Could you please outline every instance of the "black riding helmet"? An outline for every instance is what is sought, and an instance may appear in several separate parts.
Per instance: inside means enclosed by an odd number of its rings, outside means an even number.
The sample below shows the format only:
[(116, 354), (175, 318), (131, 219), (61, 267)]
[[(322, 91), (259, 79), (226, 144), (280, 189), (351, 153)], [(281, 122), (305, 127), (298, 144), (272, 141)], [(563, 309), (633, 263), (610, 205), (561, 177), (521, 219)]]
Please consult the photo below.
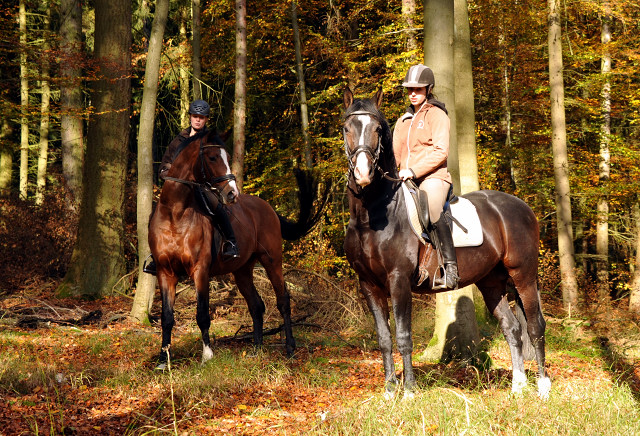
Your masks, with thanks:
[(194, 101), (190, 104), (189, 111), (190, 112), (188, 113), (197, 115), (206, 116), (208, 117), (210, 112), (210, 107), (209, 105), (206, 101), (199, 99)]

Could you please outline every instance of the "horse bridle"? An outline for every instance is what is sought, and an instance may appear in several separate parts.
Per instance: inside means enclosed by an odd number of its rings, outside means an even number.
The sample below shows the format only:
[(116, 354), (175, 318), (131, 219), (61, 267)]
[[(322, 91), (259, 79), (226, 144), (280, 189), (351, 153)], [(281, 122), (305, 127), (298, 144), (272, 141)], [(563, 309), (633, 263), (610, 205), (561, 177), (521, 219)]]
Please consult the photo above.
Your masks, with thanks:
[[(368, 155), (372, 162), (372, 166), (373, 170), (378, 170), (385, 179), (395, 182), (402, 182), (402, 179), (394, 178), (388, 175), (388, 172), (384, 171), (378, 164), (380, 153), (382, 146), (382, 135), (378, 135), (378, 143), (374, 154), (370, 147), (364, 144), (360, 144), (350, 153), (346, 137), (345, 135), (344, 143), (345, 153), (347, 157), (349, 168), (349, 175), (352, 176), (355, 168), (354, 161), (359, 153), (364, 153)], [(345, 115), (345, 121), (352, 116), (359, 115), (368, 115), (375, 119), (382, 125), (378, 115), (372, 112), (364, 110), (359, 110)]]
[[(346, 136), (344, 139), (344, 147), (349, 167), (349, 173), (353, 174), (355, 167), (354, 161), (360, 153), (364, 153), (369, 156), (372, 162), (372, 168), (379, 168), (378, 163), (381, 147), (381, 135), (378, 135), (378, 143), (374, 153), (369, 145), (362, 144), (358, 144), (354, 150), (350, 152)], [(361, 115), (367, 115), (375, 119), (380, 123), (378, 116), (375, 113), (363, 110), (359, 110), (345, 115), (345, 121), (352, 116)]]
[[(163, 179), (182, 183), (191, 186), (199, 187), (213, 193), (219, 201), (226, 205), (229, 203), (228, 198), (229, 193), (233, 191), (233, 189), (229, 182), (237, 180), (234, 174), (227, 174), (214, 178), (209, 169), (204, 163), (204, 149), (214, 147), (223, 148), (223, 146), (218, 144), (203, 144), (203, 139), (200, 138), (199, 156), (201, 165), (200, 167), (202, 175), (205, 181), (202, 184), (196, 181), (192, 181), (166, 176)], [(227, 181), (221, 188), (214, 185)]]

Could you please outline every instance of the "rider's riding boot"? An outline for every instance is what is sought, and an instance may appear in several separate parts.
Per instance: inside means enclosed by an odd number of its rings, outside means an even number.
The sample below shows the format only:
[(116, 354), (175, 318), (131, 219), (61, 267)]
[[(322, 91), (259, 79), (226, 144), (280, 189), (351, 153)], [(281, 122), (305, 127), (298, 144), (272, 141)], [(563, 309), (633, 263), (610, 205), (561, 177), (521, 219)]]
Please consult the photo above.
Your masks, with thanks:
[(436, 222), (432, 223), (443, 259), (444, 265), (444, 274), (440, 276), (436, 275), (433, 287), (434, 290), (443, 289), (457, 289), (459, 280), (456, 254), (452, 236), (451, 230), (446, 220), (443, 217)]
[(222, 253), (221, 253), (223, 261), (234, 259), (239, 257), (239, 253), (233, 228), (231, 225), (229, 217), (225, 209), (220, 205), (217, 206), (215, 214), (218, 225), (225, 240), (222, 245)]
[(422, 190), (418, 190), (419, 194), (419, 203), (420, 209), (418, 212), (419, 220), (422, 226), (422, 236), (424, 239), (428, 239), (428, 235), (429, 221), (429, 211), (428, 194)]
[(155, 262), (152, 256), (150, 255), (149, 257), (150, 259), (149, 263), (144, 262), (146, 263), (143, 265), (143, 272), (153, 275), (157, 275), (157, 270)]

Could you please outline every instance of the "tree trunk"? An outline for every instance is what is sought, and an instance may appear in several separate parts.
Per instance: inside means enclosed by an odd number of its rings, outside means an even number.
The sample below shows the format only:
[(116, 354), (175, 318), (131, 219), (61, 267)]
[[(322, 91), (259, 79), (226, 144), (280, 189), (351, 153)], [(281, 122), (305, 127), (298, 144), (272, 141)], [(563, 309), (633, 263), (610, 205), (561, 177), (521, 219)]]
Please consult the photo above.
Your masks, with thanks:
[[(456, 36), (465, 38), (463, 29), (459, 35), (454, 35), (454, 6), (451, 0), (427, 0), (424, 9), (424, 22), (425, 36), (424, 40), (425, 64), (433, 69), (436, 80), (435, 92), (446, 105), (451, 121), (450, 148), (448, 167), (454, 178), (454, 188), (459, 192), (461, 187), (458, 166), (457, 137), (458, 127), (456, 99), (458, 83), (463, 86), (459, 98), (473, 101), (473, 90), (469, 86), (470, 70), (465, 72), (469, 77), (456, 76), (454, 65), (454, 56), (457, 61), (462, 61), (464, 65), (456, 65), (458, 69), (471, 67), (468, 33), (465, 41), (459, 41), (464, 47), (454, 44)], [(447, 361), (454, 359), (466, 360), (474, 357), (479, 339), (473, 296), (473, 288), (470, 286), (465, 288), (436, 294), (436, 307), (434, 337), (421, 355), (421, 359)], [(474, 133), (469, 137), (467, 130), (469, 121), (473, 122), (473, 108), (466, 106), (462, 110), (466, 124), (462, 130), (466, 133), (465, 140), (472, 143), (475, 149)], [(474, 156), (469, 156), (471, 146), (467, 145), (465, 157), (475, 159), (475, 151), (471, 152)], [(465, 189), (473, 185), (472, 177), (465, 182)], [(463, 48), (464, 53), (457, 53), (456, 50)], [(473, 163), (465, 162), (465, 164), (473, 166)], [(466, 1), (463, 1), (465, 9), (466, 16)]]
[(60, 71), (61, 77), (60, 94), (61, 116), (60, 120), (61, 130), (62, 164), (64, 180), (69, 193), (68, 204), (77, 207), (82, 195), (82, 171), (84, 158), (82, 104), (82, 92), (80, 88), (80, 79), (82, 72), (78, 58), (82, 56), (81, 44), (82, 14), (81, 2), (74, 0), (61, 0), (60, 6), (61, 24), (60, 30), (61, 42), (61, 54)]
[(630, 293), (629, 310), (640, 316), (640, 205), (637, 198), (633, 209), (636, 229), (635, 231), (636, 235), (635, 245), (636, 243), (635, 264), (631, 286)]
[(28, 165), (29, 151), (28, 102), (29, 98), (28, 81), (27, 46), (27, 33), (25, 0), (20, 0), (19, 5), (19, 22), (20, 44), (21, 48), (20, 53), (20, 69), (21, 85), (20, 89), (21, 105), (21, 130), (20, 153), (19, 188), (19, 194), (21, 199), (26, 200), (28, 193)]
[(296, 68), (299, 86), (300, 98), (300, 109), (303, 139), (304, 143), (303, 152), (306, 168), (313, 168), (310, 139), (309, 135), (308, 116), (304, 73), (302, 61), (300, 33), (299, 31), (297, 15), (297, 0), (292, 0), (291, 5), (294, 44), (295, 48)]
[(131, 89), (131, 0), (111, 0), (111, 2), (95, 2), (95, 40), (94, 59), (101, 77), (93, 83), (91, 91), (92, 100), (95, 110), (89, 121), (86, 159), (83, 174), (83, 194), (80, 210), (77, 240), (67, 274), (57, 294), (98, 298), (111, 293), (125, 271), (124, 248), (124, 198), (129, 138)]
[(246, 15), (246, 0), (236, 0), (236, 73), (234, 113), (233, 156), (232, 172), (235, 174), (238, 187), (241, 191), (243, 183), (243, 174), (245, 143), (246, 109), (246, 83), (247, 61), (247, 38)]
[[(601, 72), (604, 77), (604, 81), (601, 94), (602, 98), (601, 106), (602, 112), (600, 147), (599, 178), (600, 185), (605, 188), (604, 192), (608, 191), (607, 187), (610, 175), (610, 148), (611, 122), (611, 86), (609, 77), (611, 72), (611, 59), (608, 48), (611, 41), (610, 20), (610, 14), (608, 1), (604, 0), (601, 34), (601, 40), (604, 52), (601, 61)], [(598, 200), (597, 209), (596, 238), (596, 251), (597, 255), (596, 270), (599, 304), (605, 307), (609, 307), (610, 300), (609, 291), (610, 293), (608, 266), (609, 238), (608, 239), (609, 209), (608, 197), (605, 192)]]
[(50, 116), (49, 112), (50, 100), (50, 92), (49, 79), (50, 71), (48, 58), (51, 9), (50, 2), (46, 0), (45, 4), (46, 10), (43, 25), (43, 29), (45, 33), (44, 41), (42, 46), (43, 52), (41, 88), (41, 112), (39, 153), (38, 158), (35, 204), (39, 206), (43, 204), (46, 185), (46, 180), (49, 139), (49, 126)]
[(470, 33), (467, 5), (467, 0), (455, 0), (454, 4), (455, 32), (454, 56), (455, 70), (455, 107), (457, 144), (458, 148), (458, 162), (460, 185), (460, 193), (467, 193), (479, 189), (476, 142), (475, 135), (475, 115)]
[(156, 4), (146, 62), (143, 94), (141, 107), (138, 140), (137, 230), (138, 240), (138, 282), (131, 312), (131, 316), (141, 322), (147, 321), (152, 306), (156, 280), (155, 277), (142, 271), (144, 261), (150, 254), (148, 239), (148, 230), (150, 217), (152, 212), (153, 194), (153, 135), (157, 96), (160, 63), (164, 33), (168, 15), (169, 5), (169, 0), (157, 0)]
[[(458, 149), (458, 165), (460, 177), (460, 194), (479, 190), (476, 140), (475, 135), (475, 114), (471, 46), (470, 31), (467, 0), (455, 0), (454, 5), (455, 38), (454, 43), (454, 62), (456, 66), (455, 83), (455, 94), (456, 130)], [(474, 302), (476, 317), (484, 321), (489, 317), (482, 295), (474, 284), (464, 289), (464, 294)], [(469, 327), (472, 340), (479, 342), (479, 334), (477, 330), (477, 323), (474, 319), (473, 325)]]
[(7, 104), (4, 100), (1, 101), (4, 108), (2, 113), (5, 114), (0, 125), (0, 197), (4, 197), (9, 195), (11, 190), (12, 171), (13, 161), (13, 153), (12, 142), (8, 140), (12, 132), (12, 131), (8, 116)]
[[(406, 31), (406, 36), (405, 47), (408, 52), (416, 51), (417, 53), (418, 48), (418, 44), (416, 38), (416, 33), (414, 21), (414, 17), (416, 10), (415, 0), (402, 0), (402, 10), (401, 8), (402, 17)], [(416, 56), (410, 56), (411, 62), (415, 61)]]
[(194, 99), (201, 99), (203, 94), (202, 91), (201, 56), (201, 13), (202, 9), (201, 4), (201, 0), (192, 0), (192, 12), (193, 16), (192, 35), (192, 52), (193, 80), (193, 87)]
[(180, 58), (179, 76), (180, 92), (180, 125), (182, 129), (189, 127), (189, 113), (188, 111), (190, 102), (189, 99), (189, 68), (185, 61), (189, 58), (187, 49), (188, 45), (187, 30), (188, 8), (184, 6), (180, 8), (179, 17), (179, 24), (180, 44), (179, 49), (181, 53)]
[(551, 115), (552, 143), (555, 181), (558, 241), (563, 300), (564, 309), (569, 313), (578, 308), (578, 292), (575, 271), (575, 260), (573, 242), (571, 207), (566, 136), (562, 51), (560, 14), (557, 0), (548, 0), (549, 14), (549, 32), (548, 36)]

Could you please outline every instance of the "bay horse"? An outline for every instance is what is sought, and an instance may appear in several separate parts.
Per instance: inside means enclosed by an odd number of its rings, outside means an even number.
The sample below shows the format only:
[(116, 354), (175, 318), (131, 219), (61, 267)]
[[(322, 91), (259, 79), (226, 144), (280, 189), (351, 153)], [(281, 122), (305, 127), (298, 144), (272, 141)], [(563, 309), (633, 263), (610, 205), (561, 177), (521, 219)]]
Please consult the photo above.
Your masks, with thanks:
[[(253, 340), (255, 347), (263, 343), (263, 317), (265, 305), (254, 284), (253, 271), (256, 262), (261, 262), (276, 294), (277, 307), (284, 320), (285, 346), (287, 355), (292, 355), (296, 345), (292, 331), (290, 296), (286, 288), (282, 269), (283, 239), (292, 240), (298, 239), (308, 233), (319, 219), (320, 213), (312, 214), (315, 193), (313, 177), (300, 171), (296, 173), (299, 189), (300, 211), (297, 222), (290, 222), (278, 215), (266, 201), (256, 196), (239, 194), (234, 177), (230, 170), (230, 157), (221, 138), (213, 132), (196, 135), (184, 143), (166, 175), (158, 203), (150, 221), (148, 241), (157, 269), (157, 277), (162, 299), (161, 325), (162, 329), (162, 341), (158, 369), (164, 369), (168, 358), (174, 321), (174, 304), (178, 279), (186, 274), (193, 280), (197, 295), (196, 321), (201, 333), (203, 349), (202, 362), (209, 360), (213, 354), (210, 341), (209, 284), (211, 277), (231, 273), (248, 306), (253, 323)], [(206, 212), (208, 205), (205, 197), (225, 204), (238, 244), (240, 257), (222, 262), (220, 254), (221, 234)]]
[[(402, 358), (405, 395), (411, 395), (416, 385), (412, 362), (413, 346), (411, 328), (412, 293), (435, 293), (429, 279), (418, 285), (419, 256), (421, 243), (410, 227), (406, 203), (398, 176), (389, 124), (380, 110), (382, 95), (381, 89), (371, 99), (355, 99), (351, 90), (346, 87), (343, 97), (344, 109), (344, 144), (348, 162), (348, 193), (350, 216), (344, 244), (347, 259), (359, 277), (360, 289), (374, 318), (385, 374), (385, 396), (393, 395), (398, 385), (392, 353), (393, 344), (389, 321), (389, 298), (392, 306), (396, 328), (396, 343)], [(545, 368), (545, 326), (537, 285), (539, 230), (536, 217), (528, 205), (514, 196), (499, 191), (483, 190), (462, 195), (476, 207), (482, 227), (483, 241), (480, 246), (456, 248), (460, 279), (459, 286), (477, 285), (489, 310), (496, 318), (510, 348), (512, 363), (512, 391), (520, 392), (526, 384), (521, 326), (507, 302), (508, 281), (512, 281), (525, 314), (528, 334), (534, 347), (538, 369), (538, 395), (543, 398), (548, 398), (551, 384)], [(429, 277), (433, 277), (438, 267), (435, 251), (431, 245), (426, 245)]]

